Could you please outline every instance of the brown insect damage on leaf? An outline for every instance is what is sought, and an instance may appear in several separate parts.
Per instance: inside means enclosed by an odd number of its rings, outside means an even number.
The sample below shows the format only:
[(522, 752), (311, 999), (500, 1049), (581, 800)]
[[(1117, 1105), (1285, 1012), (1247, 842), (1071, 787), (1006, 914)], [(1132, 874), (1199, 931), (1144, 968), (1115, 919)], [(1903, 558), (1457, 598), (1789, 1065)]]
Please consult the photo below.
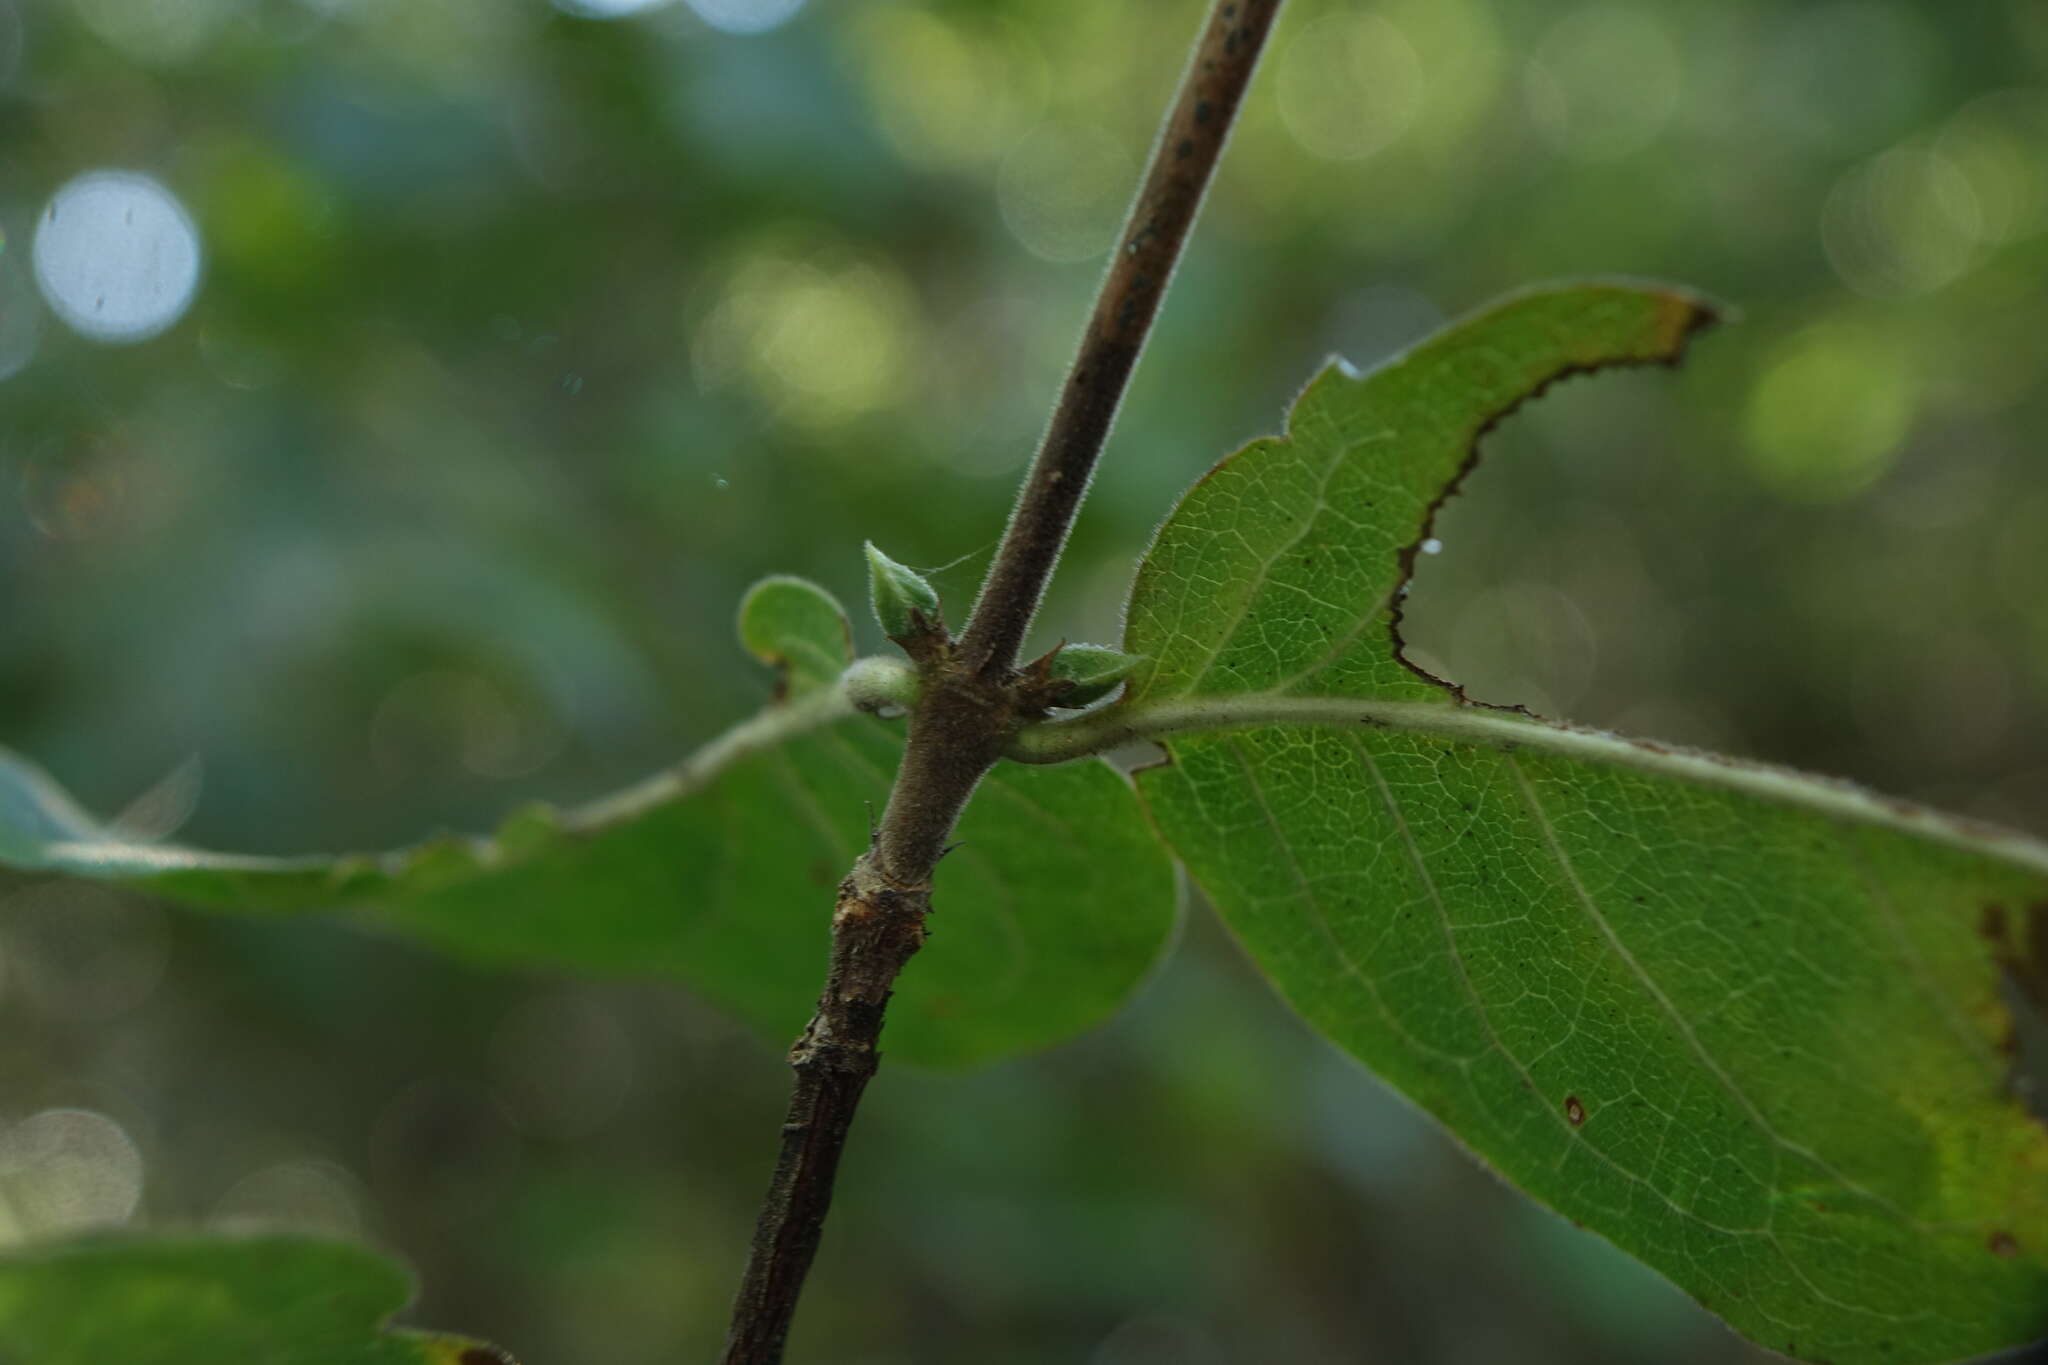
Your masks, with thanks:
[(1482, 442), (1503, 422), (1565, 380), (1611, 369), (1637, 368), (1653, 365), (1677, 369), (1693, 336), (1736, 315), (1732, 312), (1690, 292), (1659, 287), (1653, 291), (1657, 301), (1653, 354), (1635, 359), (1610, 360), (1566, 366), (1488, 418), (1472, 435), (1463, 461), (1426, 510), (1418, 534), (1398, 552), (1398, 575), (1389, 610), (1388, 628), (1394, 658), (1413, 674), (1451, 694), (1459, 703), (1538, 718), (1524, 706), (1484, 702), (1469, 696), (1462, 685), (1439, 676), (1410, 659), (1402, 632), (1406, 599), (1422, 546), (1433, 539), (1438, 515), (1480, 463)]
[(2024, 923), (2016, 927), (2006, 907), (1998, 902), (1984, 905), (1978, 932), (1991, 944), (1995, 958), (2011, 983), (2037, 1006), (2048, 1007), (2048, 900), (2029, 905), (2024, 912)]
[(2006, 1033), (1998, 1045), (2009, 1059), (2006, 1092), (2038, 1119), (2048, 1123), (2048, 900), (2031, 903), (2016, 917), (2003, 903), (1985, 903), (1978, 928), (2002, 974), (2000, 994), (2007, 1013)]
[(1695, 295), (1666, 291), (1661, 298), (1658, 332), (1661, 345), (1666, 354), (1663, 364), (1674, 366), (1679, 362), (1685, 345), (1693, 335), (1722, 322), (1738, 320), (1734, 311), (1711, 303)]
[(1577, 1095), (1569, 1095), (1564, 1102), (1565, 1114), (1569, 1123), (1575, 1128), (1582, 1126), (1586, 1120), (1587, 1113), (1584, 1105)]

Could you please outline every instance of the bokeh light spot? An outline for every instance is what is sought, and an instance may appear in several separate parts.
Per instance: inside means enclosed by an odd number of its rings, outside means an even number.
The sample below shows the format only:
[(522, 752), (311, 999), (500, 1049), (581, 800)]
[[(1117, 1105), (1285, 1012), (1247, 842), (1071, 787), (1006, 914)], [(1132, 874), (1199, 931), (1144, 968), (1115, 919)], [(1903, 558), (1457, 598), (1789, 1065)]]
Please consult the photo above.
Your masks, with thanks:
[(1666, 127), (1682, 95), (1684, 68), (1675, 46), (1655, 19), (1638, 9), (1601, 5), (1575, 11), (1556, 22), (1539, 45), (1527, 68), (1529, 104), (1539, 130), (1564, 154), (1584, 161), (1622, 157), (1652, 142)]
[(576, 17), (603, 20), (624, 18), (672, 3), (672, 0), (553, 0), (559, 10)]
[(198, 55), (238, 6), (233, 0), (152, 0), (148, 4), (132, 0), (72, 0), (74, 9), (94, 32), (136, 61), (156, 66), (181, 62)]
[(1384, 0), (1379, 8), (1414, 48), (1426, 77), (1423, 105), (1413, 136), (1416, 142), (1449, 163), (1462, 162), (1463, 154), (1452, 151), (1476, 133), (1499, 97), (1505, 63), (1498, 22), (1486, 0)]
[(1366, 158), (1397, 140), (1412, 124), (1422, 104), (1425, 85), (1423, 66), (1414, 48), (1400, 29), (1379, 14), (1333, 14), (1308, 25), (1284, 50), (1277, 74), (1277, 98), (1282, 117), (1291, 134), (1310, 152), (1329, 159), (1352, 160)]
[(810, 426), (831, 426), (896, 401), (907, 378), (916, 308), (908, 283), (886, 265), (833, 252), (797, 257), (777, 252), (758, 255), (737, 266), (693, 342), (693, 363), (700, 383), (712, 390), (743, 382), (758, 390), (789, 418)]
[(1963, 178), (1975, 199), (1981, 236), (1989, 243), (2004, 244), (2048, 231), (2048, 90), (2029, 88), (1997, 91), (1971, 102), (1946, 123), (1933, 145), (1934, 152)]
[(922, 10), (900, 7), (863, 8), (851, 26), (851, 47), (883, 132), (906, 159), (925, 166), (961, 169), (994, 162), (1038, 116), (1044, 103), (1045, 69), (1042, 55), (1023, 33), (963, 24)]
[(36, 1236), (120, 1224), (130, 1217), (140, 1199), (144, 1164), (138, 1149), (120, 1125), (102, 1113), (78, 1109), (48, 1109), (0, 1133), (0, 1221), (0, 1243)]
[(1044, 124), (1025, 137), (1005, 159), (998, 178), (998, 200), (1004, 222), (1025, 248), (1043, 260), (1072, 264), (1099, 257), (1114, 244), (1134, 171), (1133, 159), (1118, 141), (1095, 129)]
[(1850, 496), (1871, 485), (1890, 468), (1911, 426), (1918, 403), (1918, 387), (1908, 358), (1894, 341), (1862, 326), (1839, 323), (1819, 325), (1783, 343), (1751, 393), (1744, 418), (1750, 463), (1763, 480), (1782, 494), (1804, 500), (1828, 500)]
[(1902, 297), (1926, 293), (1949, 283), (1971, 267), (1986, 225), (1971, 181), (1950, 160), (1920, 145), (1896, 147), (1846, 173), (1830, 192), (1822, 212), (1820, 230), (1829, 261), (1845, 284), (1859, 293), (1875, 297)]
[(725, 32), (739, 34), (759, 34), (773, 29), (788, 21), (803, 7), (805, 0), (687, 0), (688, 5), (706, 24)]
[(82, 335), (101, 342), (132, 343), (157, 335), (175, 323), (188, 308), (199, 282), (201, 258), (198, 230), (178, 199), (154, 179), (126, 171), (93, 171), (71, 180), (53, 197), (38, 220), (32, 250), (37, 283), (57, 316)]
[(359, 1182), (347, 1171), (327, 1161), (298, 1160), (269, 1165), (241, 1179), (222, 1196), (212, 1213), (215, 1222), (230, 1225), (246, 1225), (351, 1239), (363, 1236), (365, 1194)]

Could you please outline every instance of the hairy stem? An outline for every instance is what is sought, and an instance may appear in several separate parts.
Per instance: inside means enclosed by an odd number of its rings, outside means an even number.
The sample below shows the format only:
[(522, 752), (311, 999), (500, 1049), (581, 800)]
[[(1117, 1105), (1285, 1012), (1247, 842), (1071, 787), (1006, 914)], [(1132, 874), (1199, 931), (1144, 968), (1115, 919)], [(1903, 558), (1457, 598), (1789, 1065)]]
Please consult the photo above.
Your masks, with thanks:
[(961, 657), (984, 676), (1000, 677), (1012, 668), (1107, 439), (1130, 378), (1210, 181), (1281, 0), (1222, 0), (1214, 6), (1162, 130), (1060, 397), (959, 645)]
[(877, 1067), (884, 1013), (896, 976), (924, 941), (933, 872), (966, 800), (1034, 709), (1015, 663), (1231, 126), (1281, 0), (1217, 0), (1165, 124), (1075, 362), (965, 633), (957, 643), (934, 634), (915, 649), (920, 679), (903, 760), (873, 844), (839, 888), (827, 981), (812, 1020), (789, 1054), (796, 1080), (776, 1168), (760, 1215), (723, 1359), (726, 1365), (775, 1365), (780, 1359), (801, 1288), (818, 1246), (841, 1153), (861, 1095)]

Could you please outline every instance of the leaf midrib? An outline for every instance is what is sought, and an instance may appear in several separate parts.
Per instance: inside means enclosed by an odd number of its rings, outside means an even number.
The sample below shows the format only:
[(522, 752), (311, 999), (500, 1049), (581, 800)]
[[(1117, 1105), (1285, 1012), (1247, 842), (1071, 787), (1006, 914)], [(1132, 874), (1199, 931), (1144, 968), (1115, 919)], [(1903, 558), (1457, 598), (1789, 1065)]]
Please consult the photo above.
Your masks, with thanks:
[(1776, 804), (1801, 807), (1848, 824), (1884, 827), (2048, 875), (2048, 843), (2032, 835), (1944, 813), (1901, 799), (1883, 796), (1843, 779), (1817, 776), (1786, 767), (1624, 737), (1613, 733), (1444, 697), (1432, 702), (1335, 697), (1302, 697), (1259, 692), (1158, 703), (1146, 701), (1108, 707), (1073, 718), (1025, 728), (1012, 743), (1009, 757), (1023, 762), (1057, 762), (1130, 743), (1280, 724), (1344, 728), (1361, 726), (1427, 734), (1511, 752), (1523, 748), (1567, 758), (1629, 768), (1706, 787), (1735, 791)]

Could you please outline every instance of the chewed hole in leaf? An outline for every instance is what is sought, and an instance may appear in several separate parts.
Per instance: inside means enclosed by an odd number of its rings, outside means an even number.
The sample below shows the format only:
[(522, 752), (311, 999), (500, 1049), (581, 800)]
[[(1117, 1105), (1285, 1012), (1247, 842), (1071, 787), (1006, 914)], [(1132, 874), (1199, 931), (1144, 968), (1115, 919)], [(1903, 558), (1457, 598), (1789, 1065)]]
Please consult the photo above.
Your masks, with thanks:
[[(1819, 778), (1450, 700), (1395, 651), (1402, 591), (1428, 538), (1479, 547), (1484, 531), (1436, 529), (1430, 518), (1490, 424), (1560, 373), (1675, 354), (1686, 314), (1682, 297), (1593, 287), (1522, 295), (1458, 325), (1363, 381), (1330, 371), (1305, 390), (1283, 437), (1256, 442), (1214, 469), (1164, 524), (1137, 576), (1125, 646), (1158, 662), (1137, 684), (1127, 732), (1164, 734), (1174, 763), (1138, 775), (1155, 822), (1278, 990), (1332, 1039), (1424, 1105), (1510, 1180), (1670, 1276), (1755, 1340), (1817, 1362), (1937, 1362), (1979, 1355), (2040, 1337), (2048, 1133), (2012, 1102), (1990, 1004), (2003, 977), (2016, 1014), (2048, 994), (2048, 846)], [(1474, 584), (1535, 583), (1561, 595), (1631, 575), (1566, 540)], [(1502, 488), (1522, 519), (1542, 521), (1537, 497), (1511, 477)], [(1568, 640), (1556, 655), (1583, 667), (1586, 644)], [(1637, 692), (1658, 680), (1602, 667)]]
[(1403, 558), (1409, 574), (1393, 628), (1398, 656), (1424, 675), (1472, 699), (1705, 745), (1728, 741), (1708, 715), (1689, 715), (1684, 697), (1658, 684), (1682, 672), (1686, 620), (1665, 586), (1697, 568), (1701, 546), (1664, 543), (1642, 516), (1609, 500), (1629, 483), (1624, 472), (1601, 469), (1640, 455), (1639, 413), (1660, 411), (1677, 399), (1664, 375), (1626, 372), (1564, 382), (1482, 435), (1473, 461), (1436, 507), (1428, 529)]

